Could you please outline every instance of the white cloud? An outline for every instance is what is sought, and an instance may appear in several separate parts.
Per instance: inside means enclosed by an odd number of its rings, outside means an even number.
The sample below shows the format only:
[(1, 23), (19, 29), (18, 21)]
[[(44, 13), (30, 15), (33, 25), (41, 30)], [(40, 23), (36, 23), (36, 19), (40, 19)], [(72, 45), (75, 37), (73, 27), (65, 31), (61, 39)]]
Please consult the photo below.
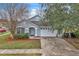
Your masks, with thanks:
[(37, 15), (38, 14), (37, 9), (32, 9), (30, 15), (31, 13), (31, 16)]

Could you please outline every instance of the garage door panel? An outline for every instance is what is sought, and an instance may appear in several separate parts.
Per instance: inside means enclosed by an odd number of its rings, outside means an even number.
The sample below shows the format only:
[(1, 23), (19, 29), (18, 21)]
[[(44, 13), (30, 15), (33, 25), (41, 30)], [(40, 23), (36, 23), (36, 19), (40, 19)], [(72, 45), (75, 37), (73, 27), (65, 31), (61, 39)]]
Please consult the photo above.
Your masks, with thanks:
[(48, 30), (42, 29), (41, 32), (41, 36), (56, 36), (56, 33), (54, 32), (51, 31), (53, 30)]

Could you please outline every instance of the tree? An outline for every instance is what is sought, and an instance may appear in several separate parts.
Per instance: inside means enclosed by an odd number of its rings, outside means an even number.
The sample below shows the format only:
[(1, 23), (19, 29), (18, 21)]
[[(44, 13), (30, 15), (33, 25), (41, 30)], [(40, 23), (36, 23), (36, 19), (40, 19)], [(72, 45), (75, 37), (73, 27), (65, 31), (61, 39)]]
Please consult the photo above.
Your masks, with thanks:
[[(72, 32), (76, 29), (74, 28), (78, 28), (78, 24), (79, 20), (78, 21), (79, 16), (78, 15), (79, 11), (79, 7), (77, 3), (77, 5), (75, 4), (62, 4), (64, 3), (59, 4), (55, 3), (56, 4), (47, 4), (47, 9), (45, 13), (45, 17), (44, 21), (45, 19), (49, 21), (47, 22), (51, 25), (49, 26), (52, 26), (52, 28), (58, 30), (58, 32), (57, 37), (59, 33), (60, 34), (64, 29), (64, 32)], [(77, 18), (76, 19), (76, 17), (77, 17)], [(70, 36), (71, 38), (71, 35)]]
[(28, 5), (22, 4), (10, 3), (9, 4), (5, 4), (6, 6), (3, 10), (7, 12), (4, 12), (3, 16), (0, 12), (1, 16), (5, 17), (8, 21), (8, 23), (9, 27), (8, 27), (13, 36), (15, 36), (16, 27), (18, 23), (18, 19), (22, 20), (23, 16), (28, 12), (28, 9), (26, 9), (27, 7), (26, 6)]

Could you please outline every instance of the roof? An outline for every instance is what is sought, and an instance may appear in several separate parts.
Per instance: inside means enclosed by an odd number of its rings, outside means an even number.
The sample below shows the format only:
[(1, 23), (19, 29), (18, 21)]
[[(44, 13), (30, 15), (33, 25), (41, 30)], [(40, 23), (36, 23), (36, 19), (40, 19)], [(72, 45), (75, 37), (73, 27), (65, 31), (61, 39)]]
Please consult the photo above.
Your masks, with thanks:
[(48, 26), (49, 25), (48, 22), (38, 21), (32, 21), (31, 19), (35, 18), (36, 17), (41, 17), (39, 15), (35, 15), (35, 16), (28, 18), (30, 19), (25, 19), (21, 21), (19, 21), (19, 23), (27, 21), (30, 21), (35, 24), (39, 26)]
[(5, 19), (0, 19), (0, 23), (4, 23), (8, 21)]
[(49, 26), (49, 23), (48, 22), (36, 21), (30, 21), (33, 23), (39, 26)]
[(41, 17), (38, 15), (36, 15), (31, 17), (28, 19), (32, 19), (36, 17)]
[(31, 21), (31, 19), (32, 19), (36, 17), (41, 17), (38, 15), (34, 15), (36, 16), (33, 16), (27, 19), (24, 19), (18, 22), (20, 23), (28, 20)]

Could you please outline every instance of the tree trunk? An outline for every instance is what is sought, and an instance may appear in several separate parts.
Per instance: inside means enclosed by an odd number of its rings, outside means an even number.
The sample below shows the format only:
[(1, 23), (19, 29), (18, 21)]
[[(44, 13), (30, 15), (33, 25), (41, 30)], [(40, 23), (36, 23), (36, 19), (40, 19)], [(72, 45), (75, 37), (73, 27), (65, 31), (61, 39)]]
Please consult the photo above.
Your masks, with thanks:
[(11, 35), (12, 33), (13, 40), (15, 40), (15, 31), (16, 29), (12, 26), (10, 29)]
[(69, 38), (71, 38), (71, 33), (69, 31)]
[(13, 37), (12, 39), (14, 40), (14, 34), (13, 31), (9, 31), (11, 32), (11, 36)]

